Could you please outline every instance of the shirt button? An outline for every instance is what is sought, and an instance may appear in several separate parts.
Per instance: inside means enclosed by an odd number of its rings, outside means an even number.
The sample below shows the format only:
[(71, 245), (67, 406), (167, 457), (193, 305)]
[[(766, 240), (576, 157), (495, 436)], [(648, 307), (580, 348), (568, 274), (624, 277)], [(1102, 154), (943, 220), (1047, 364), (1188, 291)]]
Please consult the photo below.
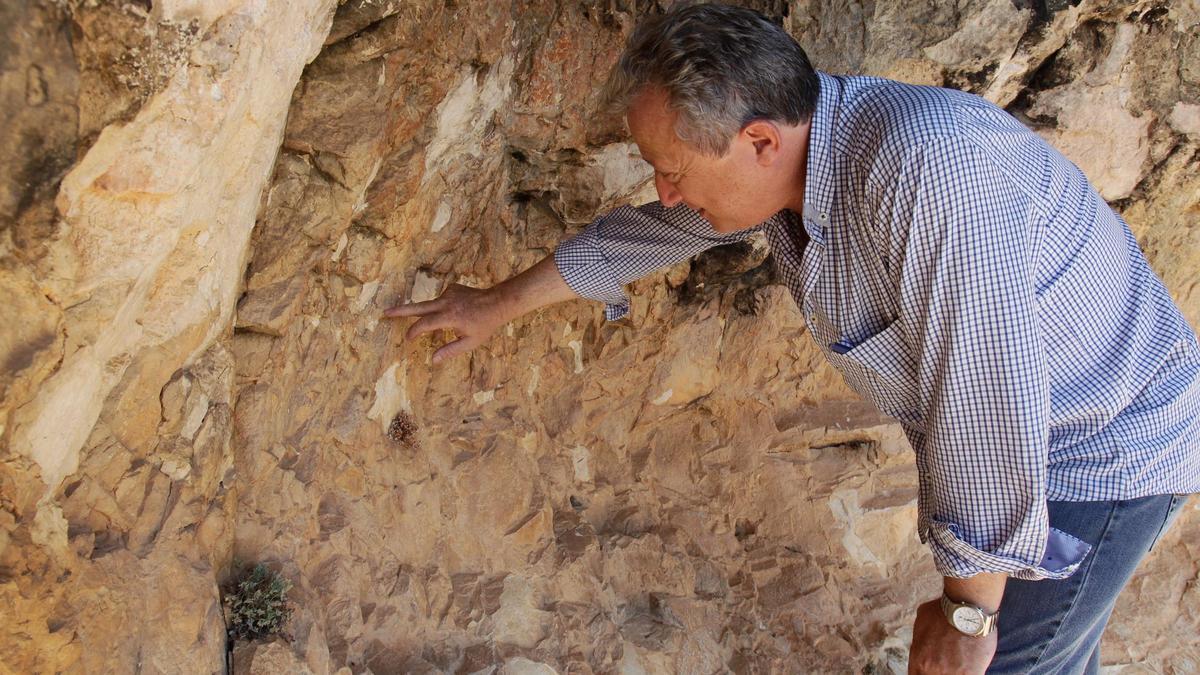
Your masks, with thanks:
[(822, 221), (826, 221), (828, 217), (828, 213), (823, 212), (819, 214), (819, 219)]

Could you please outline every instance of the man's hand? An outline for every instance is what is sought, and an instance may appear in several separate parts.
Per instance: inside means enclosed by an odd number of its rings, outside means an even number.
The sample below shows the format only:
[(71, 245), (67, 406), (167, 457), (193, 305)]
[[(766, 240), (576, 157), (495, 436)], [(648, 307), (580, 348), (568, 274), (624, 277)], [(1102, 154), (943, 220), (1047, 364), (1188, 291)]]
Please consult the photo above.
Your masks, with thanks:
[(453, 283), (437, 298), (430, 301), (394, 306), (384, 311), (384, 317), (421, 317), (406, 331), (406, 340), (411, 340), (423, 334), (442, 329), (449, 329), (457, 335), (457, 339), (439, 348), (432, 357), (435, 363), (471, 350), (487, 341), (502, 325), (537, 308), (577, 297), (558, 272), (553, 256), (549, 255), (525, 271), (489, 289), (477, 289)]
[(909, 673), (913, 675), (954, 674), (964, 673), (975, 674), (984, 674), (995, 653), (998, 638), (995, 630), (985, 637), (971, 637), (960, 632), (950, 625), (942, 613), (939, 599), (921, 605), (918, 609), (914, 625), (912, 644), (909, 657)]
[(407, 329), (405, 340), (411, 340), (424, 334), (443, 329), (450, 329), (457, 335), (457, 339), (442, 346), (433, 354), (433, 362), (437, 363), (445, 359), (471, 350), (487, 341), (508, 319), (508, 315), (492, 291), (477, 289), (453, 283), (437, 299), (397, 306), (384, 310), (385, 317), (421, 317)]

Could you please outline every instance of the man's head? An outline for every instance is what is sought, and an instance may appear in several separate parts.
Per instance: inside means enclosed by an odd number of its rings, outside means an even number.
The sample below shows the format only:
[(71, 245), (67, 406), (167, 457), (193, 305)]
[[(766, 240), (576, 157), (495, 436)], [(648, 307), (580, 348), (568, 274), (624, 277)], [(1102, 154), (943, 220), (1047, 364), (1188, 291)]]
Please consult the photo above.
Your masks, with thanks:
[(660, 198), (669, 206), (681, 201), (703, 212), (718, 230), (729, 231), (753, 225), (795, 202), (790, 193), (803, 178), (801, 150), (807, 147), (807, 125), (815, 108), (818, 87), (816, 75), (801, 47), (783, 30), (752, 10), (714, 5), (694, 5), (646, 20), (635, 30), (605, 89), (609, 99), (626, 108), (631, 132), (647, 161), (654, 165)]

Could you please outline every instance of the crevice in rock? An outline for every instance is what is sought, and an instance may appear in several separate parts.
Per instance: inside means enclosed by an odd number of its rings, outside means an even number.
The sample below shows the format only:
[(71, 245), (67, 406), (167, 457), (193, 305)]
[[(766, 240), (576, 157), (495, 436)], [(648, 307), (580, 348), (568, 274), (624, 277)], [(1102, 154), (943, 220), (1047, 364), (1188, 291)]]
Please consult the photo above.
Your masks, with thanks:
[(695, 257), (691, 262), (688, 275), (682, 283), (672, 289), (673, 294), (680, 306), (696, 306), (718, 296), (734, 295), (734, 307), (739, 313), (753, 315), (758, 311), (757, 291), (768, 286), (780, 284), (774, 265), (767, 250), (750, 242), (737, 242), (710, 249)]

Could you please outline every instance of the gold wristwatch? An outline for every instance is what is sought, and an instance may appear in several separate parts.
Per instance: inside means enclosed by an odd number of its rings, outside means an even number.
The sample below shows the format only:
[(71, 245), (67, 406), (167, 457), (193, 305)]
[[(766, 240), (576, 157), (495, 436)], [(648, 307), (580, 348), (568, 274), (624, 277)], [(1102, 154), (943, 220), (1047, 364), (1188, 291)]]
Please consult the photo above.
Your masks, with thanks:
[(974, 637), (984, 637), (990, 634), (995, 628), (999, 612), (987, 613), (983, 609), (969, 604), (957, 602), (948, 598), (944, 593), (941, 597), (941, 608), (946, 618), (953, 627), (963, 634)]

